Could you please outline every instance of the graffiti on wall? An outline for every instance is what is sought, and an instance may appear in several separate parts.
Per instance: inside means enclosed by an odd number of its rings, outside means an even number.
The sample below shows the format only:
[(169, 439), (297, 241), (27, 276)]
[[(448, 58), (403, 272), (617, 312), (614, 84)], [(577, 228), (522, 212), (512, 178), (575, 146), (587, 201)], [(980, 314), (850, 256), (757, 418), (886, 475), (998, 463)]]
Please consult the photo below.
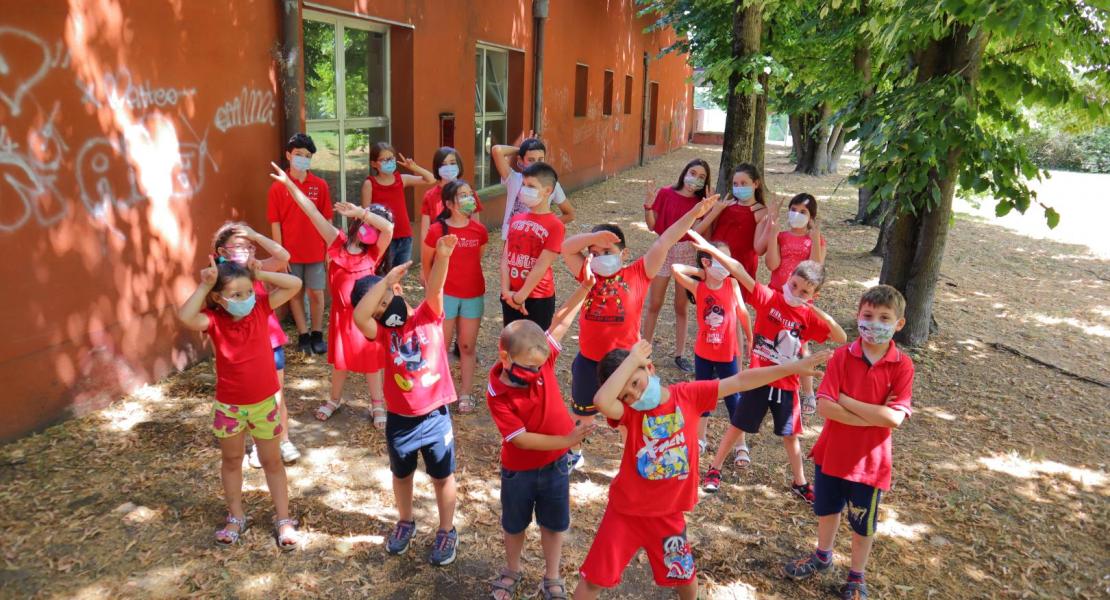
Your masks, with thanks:
[(235, 127), (244, 127), (255, 124), (262, 124), (275, 125), (273, 116), (274, 108), (274, 93), (269, 90), (248, 89), (244, 86), (239, 95), (223, 104), (216, 112), (214, 120), (215, 127), (222, 132)]

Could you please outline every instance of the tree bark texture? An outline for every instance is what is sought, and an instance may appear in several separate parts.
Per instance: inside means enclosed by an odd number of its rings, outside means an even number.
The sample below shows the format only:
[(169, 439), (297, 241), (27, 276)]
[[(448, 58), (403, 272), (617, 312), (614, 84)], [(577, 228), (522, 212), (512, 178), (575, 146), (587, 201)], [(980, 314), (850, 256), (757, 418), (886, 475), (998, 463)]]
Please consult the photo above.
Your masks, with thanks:
[[(870, 49), (865, 38), (861, 36), (857, 40), (857, 44), (854, 51), (853, 60), (854, 67), (863, 84), (861, 99), (864, 104), (873, 95), (874, 89), (871, 71), (872, 70)], [(860, 187), (858, 191), (858, 201), (857, 214), (854, 220), (857, 224), (861, 224), (881, 227), (883, 219), (880, 206), (870, 207), (870, 205), (874, 190), (867, 187)], [(867, 6), (866, 0), (860, 4), (860, 16), (866, 16)], [(864, 149), (861, 141), (860, 152), (862, 157)], [(884, 237), (880, 231), (880, 240)], [(878, 243), (875, 249), (879, 249)], [(861, 172), (863, 167), (861, 163)]]
[[(744, 83), (744, 76), (734, 72), (730, 77), (722, 155), (716, 188), (718, 193), (724, 193), (730, 188), (732, 172), (736, 165), (751, 161), (754, 146), (756, 99), (755, 94), (737, 91), (737, 87)], [(732, 27), (732, 60), (737, 64), (745, 61), (752, 55), (760, 51), (762, 28), (762, 4), (754, 1), (745, 7), (745, 0), (733, 0), (734, 11)]]

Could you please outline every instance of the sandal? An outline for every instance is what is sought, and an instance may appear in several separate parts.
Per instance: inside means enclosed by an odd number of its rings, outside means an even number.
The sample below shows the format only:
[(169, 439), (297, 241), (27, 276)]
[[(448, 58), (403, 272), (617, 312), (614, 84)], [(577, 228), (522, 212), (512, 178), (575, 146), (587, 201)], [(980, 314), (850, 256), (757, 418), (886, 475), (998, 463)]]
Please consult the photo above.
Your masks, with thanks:
[(316, 419), (320, 421), (326, 421), (332, 417), (343, 405), (342, 399), (338, 401), (330, 399), (328, 401), (318, 407), (315, 414)]
[[(549, 579), (545, 577), (541, 582), (539, 590), (545, 600), (568, 600), (567, 591), (564, 578), (559, 578)], [(561, 591), (552, 591), (552, 588), (557, 588)]]
[(743, 444), (735, 449), (734, 463), (737, 467), (746, 468), (750, 466), (751, 462), (750, 455), (750, 451), (747, 445)]
[[(296, 519), (289, 518), (277, 520), (274, 525), (274, 535), (278, 548), (283, 551), (290, 551), (299, 547), (301, 543), (301, 537), (295, 528), (300, 524)], [(288, 525), (293, 528), (292, 533), (282, 533), (282, 528)]]
[[(215, 540), (218, 545), (225, 546), (231, 546), (237, 543), (241, 538), (250, 528), (253, 522), (251, 518), (246, 516), (239, 518), (234, 516), (229, 513), (225, 520), (225, 527), (215, 532)], [(232, 530), (228, 529), (228, 525), (234, 525), (238, 527), (238, 530)]]
[(459, 412), (462, 414), (468, 414), (474, 412), (475, 408), (475, 400), (470, 394), (466, 394), (459, 397)]
[[(492, 591), (489, 596), (495, 600), (499, 600), (498, 592), (503, 592), (503, 598), (511, 599), (515, 597), (517, 587), (519, 586), (522, 576), (522, 572), (512, 571), (503, 566), (499, 571), (497, 576), (491, 582)], [(507, 579), (511, 583), (504, 583)]]
[(387, 412), (384, 406), (384, 400), (379, 400), (377, 401), (372, 401), (371, 413), (371, 417), (373, 425), (376, 429), (383, 430), (385, 427), (387, 419)]

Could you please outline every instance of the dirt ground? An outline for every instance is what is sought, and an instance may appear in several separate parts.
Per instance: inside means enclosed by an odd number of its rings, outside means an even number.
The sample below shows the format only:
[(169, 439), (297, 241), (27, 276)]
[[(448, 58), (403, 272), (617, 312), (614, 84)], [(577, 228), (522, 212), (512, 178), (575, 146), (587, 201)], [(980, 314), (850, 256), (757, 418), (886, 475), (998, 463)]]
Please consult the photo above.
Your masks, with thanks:
[[(322, 358), (303, 359), (290, 351), (286, 392), (302, 460), (288, 469), (295, 512), (309, 539), (303, 551), (281, 554), (264, 527), (256, 527), (235, 549), (215, 548), (211, 535), (224, 514), (218, 475), (219, 454), (207, 424), (214, 379), (211, 361), (135, 393), (93, 416), (69, 422), (0, 448), (0, 516), (2, 559), (0, 596), (14, 598), (481, 598), (488, 593), (486, 581), (504, 558), (499, 529), (498, 435), (485, 409), (457, 418), (460, 554), (453, 566), (433, 568), (424, 559), (434, 533), (434, 501), (427, 477), (417, 475), (418, 534), (407, 556), (387, 557), (383, 542), (394, 519), (383, 437), (367, 422), (368, 400), (361, 377), (348, 381), (348, 406), (324, 425), (311, 416), (326, 394), (329, 369)], [(885, 499), (868, 577), (874, 598), (1106, 598), (1110, 592), (1110, 483), (1107, 478), (1110, 329), (1110, 264), (1077, 245), (1031, 239), (977, 218), (959, 215), (951, 232), (935, 308), (940, 330), (926, 347), (911, 352), (917, 366), (914, 417), (895, 433), (895, 483)], [(841, 529), (834, 572), (800, 584), (781, 578), (779, 564), (814, 547), (816, 518), (789, 490), (789, 474), (781, 444), (767, 433), (752, 437), (753, 467), (743, 473), (727, 466), (721, 494), (705, 496), (688, 520), (704, 598), (828, 598), (847, 572), (848, 528)], [(829, 241), (829, 281), (819, 302), (854, 336), (855, 301), (878, 278), (880, 259), (867, 256), (877, 231), (844, 223), (854, 211), (854, 192), (840, 176), (817, 178), (792, 175), (782, 149), (769, 148), (768, 179), (772, 191), (786, 195), (808, 190), (819, 196), (822, 227)], [(671, 183), (689, 158), (700, 156), (717, 165), (719, 148), (688, 147), (570, 196), (580, 215), (567, 233), (578, 233), (601, 221), (622, 225), (636, 256), (654, 239), (639, 219), (645, 179)], [(606, 503), (606, 489), (618, 465), (618, 436), (604, 431), (588, 441), (586, 470), (572, 477), (572, 528), (562, 568), (571, 587)], [(605, 598), (672, 598), (652, 585), (642, 554), (625, 574), (625, 583)], [(247, 508), (258, 523), (268, 523), (273, 514), (261, 471), (249, 470), (245, 484)], [(495, 295), (489, 292), (480, 343), (480, 373), (489, 368), (501, 319)], [(656, 353), (665, 381), (684, 377), (671, 365), (673, 317), (664, 309)], [(527, 547), (524, 592), (533, 593), (543, 570), (538, 535), (533, 527)], [(557, 367), (569, 399), (569, 365), (578, 345), (574, 329)], [(501, 241), (495, 234), (488, 251), (487, 282), (494, 282)], [(807, 448), (815, 441), (821, 419), (808, 421), (803, 442)], [(570, 276), (559, 266), (557, 289), (570, 290)], [(719, 436), (724, 419), (711, 422), (711, 436)]]

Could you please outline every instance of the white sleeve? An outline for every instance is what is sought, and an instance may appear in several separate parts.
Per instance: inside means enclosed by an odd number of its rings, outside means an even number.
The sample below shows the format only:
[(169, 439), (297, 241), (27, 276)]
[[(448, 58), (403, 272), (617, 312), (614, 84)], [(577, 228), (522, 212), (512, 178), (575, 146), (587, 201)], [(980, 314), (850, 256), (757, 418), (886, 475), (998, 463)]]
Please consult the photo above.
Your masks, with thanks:
[(565, 193), (560, 183), (556, 182), (551, 197), (551, 202), (554, 204), (560, 204), (564, 202), (567, 198)]

